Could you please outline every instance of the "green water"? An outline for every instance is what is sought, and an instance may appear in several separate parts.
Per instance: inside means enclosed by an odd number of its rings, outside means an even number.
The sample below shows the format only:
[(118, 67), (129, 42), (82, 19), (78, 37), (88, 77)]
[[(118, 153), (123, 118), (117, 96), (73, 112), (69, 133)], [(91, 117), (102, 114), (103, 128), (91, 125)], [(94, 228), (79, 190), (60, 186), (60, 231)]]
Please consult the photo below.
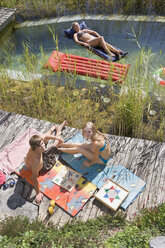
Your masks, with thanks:
[[(34, 55), (33, 65), (35, 66), (35, 73), (41, 73), (42, 67), (58, 44), (58, 50), (62, 52), (87, 57), (100, 59), (99, 57), (90, 52), (86, 49), (74, 43), (73, 40), (65, 37), (63, 30), (70, 27), (72, 21), (68, 21), (56, 22), (48, 25), (45, 21), (43, 25), (40, 25), (43, 23), (33, 23), (32, 27), (27, 24), (23, 27), (13, 29), (7, 39), (0, 40), (0, 63), (6, 67), (15, 70), (24, 70), (28, 64), (26, 60), (28, 56), (24, 55), (26, 46), (30, 55)], [(141, 48), (145, 48), (145, 51), (151, 50), (152, 56), (150, 56), (150, 63), (154, 70), (165, 65), (165, 41), (164, 43), (165, 26), (165, 22), (143, 21), (113, 20), (87, 19), (85, 21), (89, 28), (97, 31), (100, 35), (104, 36), (105, 40), (115, 46), (125, 51), (128, 51), (128, 56), (120, 61), (122, 62), (134, 66), (138, 57), (141, 52), (139, 46), (137, 45), (137, 41)], [(132, 36), (134, 31), (135, 32), (137, 40)], [(53, 35), (57, 41), (57, 42), (53, 39)], [(43, 50), (43, 53), (40, 51)], [(83, 19), (79, 20), (79, 22)]]

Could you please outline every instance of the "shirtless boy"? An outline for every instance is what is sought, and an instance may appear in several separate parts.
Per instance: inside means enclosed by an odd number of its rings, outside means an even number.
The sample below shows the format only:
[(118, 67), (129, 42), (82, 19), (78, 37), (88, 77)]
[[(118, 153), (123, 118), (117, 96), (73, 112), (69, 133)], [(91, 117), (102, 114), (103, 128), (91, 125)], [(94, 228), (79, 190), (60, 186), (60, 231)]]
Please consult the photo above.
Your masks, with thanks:
[[(44, 152), (49, 149), (57, 147), (58, 145), (59, 144), (64, 142), (62, 138), (61, 137), (61, 132), (63, 128), (66, 124), (66, 121), (64, 121), (61, 125), (57, 126), (53, 126), (50, 130), (41, 136), (37, 135), (33, 135), (29, 141), (30, 147), (30, 148), (25, 159), (25, 163), (26, 167), (32, 171), (32, 176), (34, 184), (35, 192), (36, 190), (36, 195), (35, 200), (37, 204), (40, 204), (43, 198), (43, 194), (40, 192), (39, 188), (39, 184), (38, 179), (39, 173), (44, 166)], [(47, 149), (45, 148), (45, 144), (47, 144), (50, 139), (54, 140), (54, 141), (53, 145), (49, 148)], [(55, 136), (51, 134), (55, 131), (56, 131), (56, 135)], [(56, 162), (55, 160), (54, 163)]]

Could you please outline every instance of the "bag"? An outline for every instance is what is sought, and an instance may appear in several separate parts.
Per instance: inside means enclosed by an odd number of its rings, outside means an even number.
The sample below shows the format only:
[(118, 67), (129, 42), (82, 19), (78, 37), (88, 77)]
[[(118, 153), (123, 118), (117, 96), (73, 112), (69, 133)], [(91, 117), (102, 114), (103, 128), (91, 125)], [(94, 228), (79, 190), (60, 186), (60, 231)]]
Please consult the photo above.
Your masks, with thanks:
[(0, 186), (4, 184), (6, 181), (6, 176), (1, 170), (0, 172)]

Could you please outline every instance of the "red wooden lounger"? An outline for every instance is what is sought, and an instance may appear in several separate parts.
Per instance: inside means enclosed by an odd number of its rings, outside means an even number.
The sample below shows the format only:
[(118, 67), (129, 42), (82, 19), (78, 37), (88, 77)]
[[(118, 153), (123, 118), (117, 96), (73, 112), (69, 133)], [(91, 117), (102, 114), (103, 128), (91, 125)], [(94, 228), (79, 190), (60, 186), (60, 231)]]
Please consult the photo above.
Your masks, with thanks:
[(123, 80), (126, 76), (130, 65), (129, 64), (127, 65), (111, 62), (94, 59), (77, 56), (70, 54), (65, 54), (60, 52), (54, 51), (53, 51), (46, 65), (46, 68), (52, 68), (54, 72), (59, 71), (66, 71), (70, 73), (73, 73), (81, 75), (86, 76), (103, 79), (104, 80), (109, 80), (116, 81), (123, 84)]

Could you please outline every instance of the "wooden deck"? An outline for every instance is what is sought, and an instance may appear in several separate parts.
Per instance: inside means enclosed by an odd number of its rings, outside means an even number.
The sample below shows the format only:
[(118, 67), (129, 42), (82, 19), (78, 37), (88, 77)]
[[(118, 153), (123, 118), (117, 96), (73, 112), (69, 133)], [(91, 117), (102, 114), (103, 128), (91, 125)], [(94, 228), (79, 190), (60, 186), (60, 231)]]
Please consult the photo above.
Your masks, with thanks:
[(12, 21), (15, 19), (15, 15), (16, 9), (2, 8), (0, 6), (0, 32)]
[[(165, 201), (165, 143), (160, 143), (146, 140), (115, 136), (113, 135), (108, 135), (112, 148), (114, 162), (119, 162), (146, 182), (146, 188), (127, 209), (126, 213), (128, 218), (133, 218), (139, 211), (141, 209), (145, 207), (149, 208), (157, 205)], [(2, 151), (6, 145), (8, 145), (26, 131), (30, 127), (34, 128), (39, 131), (44, 132), (52, 125), (52, 123), (16, 114), (3, 111), (0, 111), (0, 151)], [(51, 217), (47, 215), (47, 209), (50, 201), (45, 197), (39, 208), (39, 217), (47, 222), (52, 221), (55, 225), (60, 226), (75, 219), (84, 221), (95, 218), (104, 214), (107, 213), (113, 214), (114, 213), (105, 206), (93, 198), (92, 198), (87, 202), (82, 210), (73, 218), (56, 205), (55, 212)], [(24, 190), (24, 196), (28, 199), (34, 195), (35, 191), (27, 184)], [(73, 135), (71, 134), (77, 130), (73, 128), (67, 127), (64, 131), (63, 135), (64, 139), (68, 135)]]

